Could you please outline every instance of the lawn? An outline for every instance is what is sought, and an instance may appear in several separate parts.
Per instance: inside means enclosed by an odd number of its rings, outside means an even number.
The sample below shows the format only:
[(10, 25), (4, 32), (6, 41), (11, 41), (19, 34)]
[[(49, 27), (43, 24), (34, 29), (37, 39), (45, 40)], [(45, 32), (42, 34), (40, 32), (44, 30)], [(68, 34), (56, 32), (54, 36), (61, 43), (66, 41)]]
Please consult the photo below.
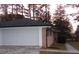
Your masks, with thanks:
[(48, 49), (59, 50), (66, 50), (66, 48), (65, 44), (57, 43), (52, 45), (50, 45), (52, 46), (45, 49)]
[(57, 43), (56, 44), (51, 46), (52, 49), (62, 50), (66, 50), (66, 48), (65, 44)]
[(79, 42), (69, 42), (69, 44), (70, 44), (75, 48), (78, 50), (79, 50)]

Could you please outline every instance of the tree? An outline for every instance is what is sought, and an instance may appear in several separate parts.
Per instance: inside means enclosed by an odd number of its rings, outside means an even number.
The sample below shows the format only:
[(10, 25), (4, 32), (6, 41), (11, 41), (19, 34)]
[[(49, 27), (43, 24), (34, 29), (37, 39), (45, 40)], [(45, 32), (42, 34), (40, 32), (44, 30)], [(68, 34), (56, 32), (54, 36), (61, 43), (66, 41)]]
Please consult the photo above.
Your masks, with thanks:
[[(0, 15), (1, 19), (1, 21), (9, 21), (17, 19), (24, 18), (24, 15), (22, 15), (26, 13), (24, 12), (23, 11), (24, 7), (23, 4), (0, 4), (0, 8), (1, 12), (2, 12), (4, 13)], [(9, 10), (11, 11), (8, 11)]]
[(36, 20), (40, 19), (45, 21), (49, 21), (50, 19), (50, 13), (48, 9), (49, 5), (47, 4), (29, 4), (29, 8), (31, 12), (32, 11), (31, 15), (33, 16), (30, 16)]
[(4, 15), (7, 15), (8, 14), (7, 9), (8, 11), (8, 4), (1, 4), (2, 11)]
[(55, 16), (57, 17), (55, 17), (53, 22), (54, 28), (57, 32), (58, 36), (57, 42), (58, 41), (60, 43), (65, 43), (67, 38), (70, 38), (71, 37), (72, 25), (71, 25), (67, 16), (62, 16), (65, 15), (65, 12), (62, 5), (58, 5), (57, 9), (55, 13)]
[(67, 20), (62, 20), (62, 18), (58, 19), (56, 19), (53, 23), (56, 31), (57, 29), (58, 33), (57, 31), (58, 35), (58, 42), (63, 43), (67, 40), (66, 39), (71, 37), (71, 33), (72, 27), (69, 21)]
[(60, 16), (65, 15), (65, 11), (63, 6), (60, 4), (58, 6), (57, 4), (57, 9), (56, 9), (54, 14)]

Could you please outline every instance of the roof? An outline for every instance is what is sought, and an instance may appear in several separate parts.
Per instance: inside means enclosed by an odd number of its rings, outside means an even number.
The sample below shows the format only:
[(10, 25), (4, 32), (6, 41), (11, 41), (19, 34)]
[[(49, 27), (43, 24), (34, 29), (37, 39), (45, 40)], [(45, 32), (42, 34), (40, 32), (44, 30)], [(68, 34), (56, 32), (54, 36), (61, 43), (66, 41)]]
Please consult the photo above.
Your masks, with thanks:
[(9, 27), (25, 27), (38, 26), (51, 26), (51, 24), (49, 23), (44, 22), (46, 23), (42, 22), (44, 21), (38, 20), (32, 20), (28, 18), (25, 18), (21, 19), (17, 19), (13, 21), (0, 22), (0, 28)]

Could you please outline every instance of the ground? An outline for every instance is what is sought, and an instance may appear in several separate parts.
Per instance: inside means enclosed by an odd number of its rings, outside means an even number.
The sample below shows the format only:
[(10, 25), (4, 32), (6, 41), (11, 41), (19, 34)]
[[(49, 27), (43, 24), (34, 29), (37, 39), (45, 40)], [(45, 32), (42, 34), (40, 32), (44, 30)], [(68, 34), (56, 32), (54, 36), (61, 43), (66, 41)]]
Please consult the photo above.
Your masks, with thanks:
[(62, 53), (67, 54), (76, 53), (77, 54), (78, 53), (79, 55), (79, 51), (78, 51), (68, 43), (67, 43), (63, 46), (65, 46), (66, 50), (62, 50), (58, 49), (60, 50), (56, 49), (48, 49), (50, 48), (44, 49), (40, 49), (39, 47), (27, 46), (0, 46), (0, 54), (64, 54)]
[(47, 48), (49, 49), (53, 49), (56, 50), (54, 49), (59, 50), (66, 50), (66, 48), (65, 44), (60, 43), (56, 43), (52, 45), (50, 45), (52, 46)]
[[(67, 43), (63, 46), (67, 49), (60, 49), (62, 50), (58, 49), (42, 49), (40, 52), (40, 53), (45, 54), (79, 54), (79, 51), (73, 47), (73, 46), (68, 43)], [(61, 45), (60, 48), (62, 47)], [(57, 46), (56, 45), (56, 47), (57, 47)]]
[(73, 41), (69, 43), (71, 45), (79, 51), (79, 41)]
[(26, 46), (0, 46), (0, 54), (39, 54), (39, 47)]

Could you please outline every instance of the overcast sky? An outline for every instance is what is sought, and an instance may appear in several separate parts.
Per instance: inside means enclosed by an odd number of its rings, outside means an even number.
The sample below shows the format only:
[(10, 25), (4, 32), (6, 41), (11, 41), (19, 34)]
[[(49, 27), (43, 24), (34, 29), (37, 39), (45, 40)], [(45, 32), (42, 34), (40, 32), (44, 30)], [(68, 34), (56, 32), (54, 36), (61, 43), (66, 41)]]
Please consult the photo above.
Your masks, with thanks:
[(24, 4), (22, 3), (27, 4), (31, 3), (31, 4), (35, 3), (38, 4), (36, 3), (40, 4), (38, 3), (45, 4), (43, 3), (54, 4), (68, 4), (79, 3), (79, 0), (0, 0), (0, 3), (20, 3)]

